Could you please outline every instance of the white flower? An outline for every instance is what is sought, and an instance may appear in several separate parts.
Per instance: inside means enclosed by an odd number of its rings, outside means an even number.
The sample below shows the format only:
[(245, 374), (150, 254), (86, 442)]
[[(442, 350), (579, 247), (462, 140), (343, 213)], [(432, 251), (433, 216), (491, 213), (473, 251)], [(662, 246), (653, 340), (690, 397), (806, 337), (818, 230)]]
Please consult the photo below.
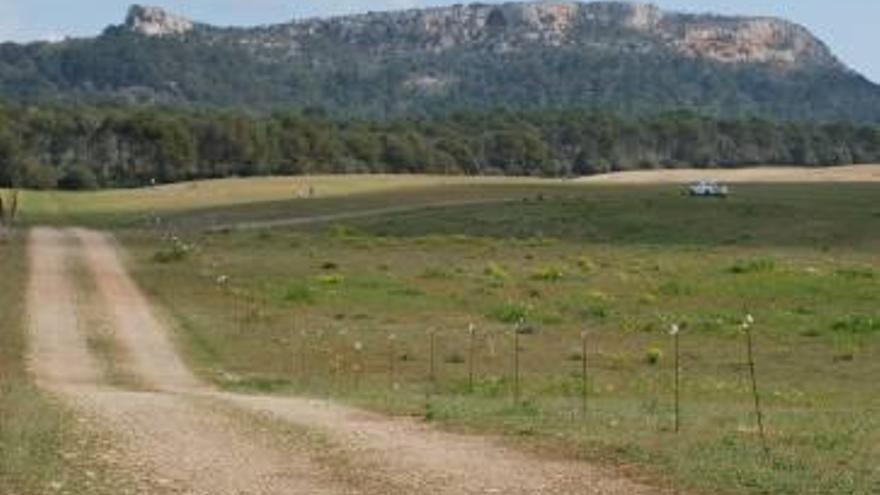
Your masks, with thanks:
[(751, 314), (747, 314), (746, 317), (746, 322), (750, 325), (754, 324), (755, 321), (752, 315)]
[(678, 334), (680, 332), (680, 328), (678, 324), (673, 323), (670, 327), (669, 333), (674, 336)]
[(354, 343), (354, 349), (359, 352), (363, 350), (363, 343), (359, 341), (358, 341)]

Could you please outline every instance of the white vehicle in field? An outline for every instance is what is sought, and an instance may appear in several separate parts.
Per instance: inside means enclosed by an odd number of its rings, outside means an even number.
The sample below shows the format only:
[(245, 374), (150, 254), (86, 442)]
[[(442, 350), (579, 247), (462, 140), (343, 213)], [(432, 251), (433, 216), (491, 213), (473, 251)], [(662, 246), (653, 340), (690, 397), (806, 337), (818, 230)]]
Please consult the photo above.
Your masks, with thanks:
[(690, 196), (709, 197), (726, 197), (729, 192), (728, 186), (715, 181), (704, 180), (699, 182), (689, 185), (688, 192)]

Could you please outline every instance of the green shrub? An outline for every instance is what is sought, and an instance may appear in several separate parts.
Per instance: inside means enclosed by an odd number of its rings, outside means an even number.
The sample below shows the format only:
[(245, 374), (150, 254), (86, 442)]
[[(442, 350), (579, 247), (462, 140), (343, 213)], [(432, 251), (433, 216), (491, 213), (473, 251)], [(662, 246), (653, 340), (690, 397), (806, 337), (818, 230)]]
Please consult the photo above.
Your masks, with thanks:
[(872, 316), (860, 315), (851, 315), (835, 322), (831, 327), (835, 332), (852, 335), (868, 335), (876, 333), (880, 333), (880, 319)]
[(582, 350), (579, 348), (573, 348), (568, 351), (566, 358), (567, 361), (575, 361), (579, 362), (583, 361), (584, 357)]
[(464, 355), (459, 352), (455, 351), (448, 354), (444, 358), (444, 362), (450, 364), (462, 364), (466, 362)]
[(868, 267), (849, 267), (836, 270), (836, 274), (840, 277), (850, 279), (872, 280), (875, 278), (875, 274), (872, 268)]
[(329, 274), (327, 275), (323, 275), (316, 277), (316, 281), (321, 284), (331, 286), (335, 286), (340, 285), (345, 282), (345, 277), (340, 274)]
[(608, 295), (601, 291), (597, 290), (592, 290), (587, 293), (585, 297), (588, 303), (593, 304), (605, 304), (609, 303), (611, 299)]
[(762, 273), (771, 272), (776, 269), (776, 261), (767, 257), (762, 259), (746, 260), (739, 260), (732, 266), (728, 270), (730, 273), (737, 274)]
[(677, 281), (667, 281), (660, 285), (657, 290), (661, 295), (673, 297), (691, 295), (691, 289), (684, 283)]
[(554, 282), (561, 281), (565, 277), (565, 273), (561, 268), (553, 266), (546, 267), (543, 267), (534, 272), (531, 277), (534, 280), (549, 282)]
[(497, 307), (489, 313), (489, 317), (503, 323), (511, 324), (526, 319), (530, 311), (529, 305), (517, 302), (509, 302), (505, 304)]
[(342, 239), (347, 239), (357, 237), (359, 233), (353, 228), (349, 226), (336, 224), (331, 227), (331, 236)]
[(418, 288), (408, 287), (392, 287), (387, 290), (387, 294), (392, 296), (411, 297), (419, 297), (425, 295), (424, 291)]
[(645, 361), (651, 365), (655, 365), (659, 363), (663, 357), (663, 351), (656, 347), (652, 347), (647, 350), (645, 354)]
[(582, 272), (586, 273), (590, 273), (596, 270), (596, 265), (589, 257), (585, 256), (580, 256), (576, 261), (577, 266), (579, 267)]
[(308, 303), (314, 301), (314, 294), (312, 290), (309, 286), (299, 283), (295, 283), (285, 288), (284, 295), (284, 300), (293, 303)]
[(487, 276), (495, 281), (503, 281), (509, 279), (509, 274), (503, 267), (498, 264), (494, 262), (489, 262), (482, 272)]
[(610, 313), (610, 311), (606, 306), (602, 305), (592, 305), (587, 307), (580, 311), (580, 316), (583, 318), (589, 318), (604, 319), (608, 317)]
[(445, 268), (439, 267), (429, 267), (424, 270), (420, 276), (425, 279), (450, 279), (454, 276), (452, 272)]
[(99, 186), (98, 179), (94, 172), (89, 168), (82, 166), (79, 166), (67, 169), (57, 182), (58, 187), (64, 190), (96, 190)]
[(187, 244), (175, 237), (170, 242), (169, 246), (158, 251), (153, 256), (153, 261), (155, 262), (164, 264), (178, 262), (185, 260), (189, 256), (193, 249), (191, 245)]
[(509, 378), (502, 376), (489, 376), (475, 380), (473, 392), (476, 395), (489, 398), (496, 398), (507, 394), (510, 387)]

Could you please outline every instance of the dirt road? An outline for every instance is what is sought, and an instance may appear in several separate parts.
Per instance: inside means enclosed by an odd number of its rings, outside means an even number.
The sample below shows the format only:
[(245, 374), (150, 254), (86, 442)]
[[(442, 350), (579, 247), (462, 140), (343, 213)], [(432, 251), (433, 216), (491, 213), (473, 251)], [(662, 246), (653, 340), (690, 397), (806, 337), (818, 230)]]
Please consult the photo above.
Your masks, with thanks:
[(736, 169), (675, 169), (632, 171), (600, 175), (578, 179), (578, 182), (602, 184), (682, 184), (702, 180), (716, 180), (732, 183), (811, 183), (880, 182), (880, 165), (855, 165), (834, 167), (759, 167)]
[[(32, 370), (40, 385), (65, 400), (83, 419), (91, 421), (116, 439), (112, 452), (105, 453), (115, 468), (133, 477), (136, 493), (225, 495), (268, 494), (645, 494), (660, 492), (628, 480), (612, 472), (580, 462), (545, 460), (504, 447), (492, 439), (443, 433), (414, 420), (392, 419), (323, 401), (304, 399), (238, 395), (215, 391), (194, 377), (174, 348), (170, 329), (127, 273), (119, 251), (111, 237), (91, 230), (33, 229), (30, 239), (31, 274), (28, 295), (30, 321)], [(144, 387), (128, 390), (119, 385), (111, 386), (88, 342), (78, 303), (83, 299), (74, 268), (78, 263), (92, 279), (98, 308), (122, 351), (113, 358)]]

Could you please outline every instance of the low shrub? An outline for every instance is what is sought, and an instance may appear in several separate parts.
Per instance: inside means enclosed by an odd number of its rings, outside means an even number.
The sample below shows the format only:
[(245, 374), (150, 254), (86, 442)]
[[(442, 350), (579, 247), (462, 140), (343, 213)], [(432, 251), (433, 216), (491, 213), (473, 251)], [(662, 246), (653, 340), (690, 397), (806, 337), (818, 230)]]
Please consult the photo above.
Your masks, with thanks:
[(327, 275), (323, 275), (316, 277), (316, 281), (321, 284), (331, 286), (335, 286), (340, 285), (345, 282), (345, 277), (340, 274), (329, 274)]
[(170, 263), (179, 262), (187, 259), (193, 250), (192, 246), (175, 237), (171, 239), (169, 246), (158, 251), (153, 256), (153, 261), (159, 263), (165, 264)]
[(308, 303), (314, 301), (314, 293), (310, 287), (300, 283), (296, 283), (286, 287), (284, 291), (284, 300), (293, 303)]
[(565, 276), (565, 272), (561, 268), (554, 266), (549, 266), (547, 267), (543, 267), (534, 272), (531, 277), (534, 280), (548, 282), (557, 282), (562, 280)]
[(646, 350), (645, 356), (645, 360), (648, 364), (652, 365), (656, 365), (660, 362), (663, 357), (663, 351), (657, 347), (653, 347)]
[(483, 271), (484, 275), (485, 275), (494, 281), (498, 281), (498, 282), (507, 280), (510, 277), (508, 272), (500, 265), (494, 262), (489, 262), (486, 266)]
[(764, 273), (774, 271), (776, 268), (776, 264), (775, 260), (768, 258), (761, 258), (763, 259), (745, 260), (739, 260), (727, 270), (731, 273), (736, 274)]
[(665, 296), (673, 297), (690, 295), (692, 291), (686, 284), (676, 281), (668, 281), (658, 285), (657, 291), (661, 294)]
[(880, 318), (864, 315), (852, 315), (836, 321), (832, 325), (832, 330), (838, 333), (853, 335), (870, 335), (876, 333), (880, 333)]
[(875, 273), (873, 269), (869, 267), (849, 267), (836, 270), (837, 275), (843, 278), (855, 280), (873, 280), (875, 277)]
[(580, 311), (580, 317), (585, 318), (606, 319), (610, 314), (610, 310), (606, 306), (602, 305), (590, 305)]
[(450, 364), (462, 364), (466, 362), (464, 355), (459, 352), (455, 351), (448, 354), (444, 358), (444, 362)]
[(576, 263), (578, 267), (582, 272), (587, 273), (591, 273), (596, 270), (596, 265), (589, 257), (585, 256), (580, 256), (582, 257), (577, 258)]
[(512, 324), (524, 319), (528, 316), (530, 309), (528, 305), (517, 302), (509, 302), (505, 304), (497, 307), (489, 313), (489, 317), (503, 323)]
[(445, 268), (441, 267), (428, 267), (421, 273), (420, 277), (424, 279), (432, 279), (439, 280), (450, 279), (454, 277), (453, 273), (449, 270)]

